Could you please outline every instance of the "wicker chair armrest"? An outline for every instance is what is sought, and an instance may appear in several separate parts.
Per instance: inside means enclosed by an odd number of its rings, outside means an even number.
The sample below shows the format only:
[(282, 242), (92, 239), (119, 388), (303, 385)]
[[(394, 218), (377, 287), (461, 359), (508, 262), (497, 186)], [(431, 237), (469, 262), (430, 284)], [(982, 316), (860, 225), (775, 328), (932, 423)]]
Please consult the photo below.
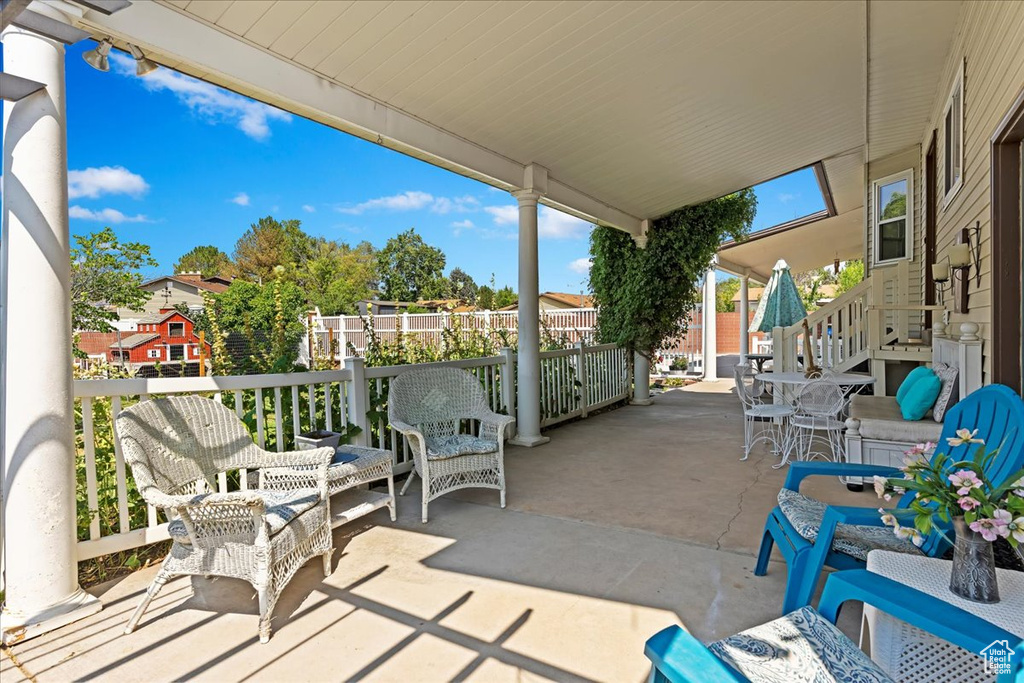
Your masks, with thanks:
[(404, 422), (397, 420), (390, 420), (390, 426), (407, 438), (413, 438), (418, 440), (421, 444), (425, 446), (425, 437), (422, 431)]
[(330, 446), (311, 450), (276, 452), (265, 452), (266, 460), (262, 460), (258, 468), (260, 480), (260, 488), (271, 490), (289, 490), (299, 488), (316, 488), (323, 498), (327, 498), (327, 472), (336, 450)]
[(146, 502), (156, 507), (172, 510), (178, 512), (183, 509), (200, 508), (222, 505), (253, 507), (264, 507), (264, 500), (256, 494), (248, 491), (239, 491), (223, 493), (182, 494), (172, 495), (166, 494), (151, 486), (144, 493), (144, 498)]
[(516, 420), (511, 416), (499, 414), (492, 411), (480, 411), (472, 417), (480, 422), (480, 436), (487, 438), (492, 436), (500, 442), (504, 440), (506, 428), (509, 424), (513, 424)]
[(172, 507), (186, 527), (192, 546), (197, 548), (218, 547), (223, 544), (225, 535), (240, 537), (247, 542), (268, 543), (269, 534), (265, 500), (254, 491), (234, 491), (236, 492), (198, 494), (187, 496), (169, 496), (180, 500)]

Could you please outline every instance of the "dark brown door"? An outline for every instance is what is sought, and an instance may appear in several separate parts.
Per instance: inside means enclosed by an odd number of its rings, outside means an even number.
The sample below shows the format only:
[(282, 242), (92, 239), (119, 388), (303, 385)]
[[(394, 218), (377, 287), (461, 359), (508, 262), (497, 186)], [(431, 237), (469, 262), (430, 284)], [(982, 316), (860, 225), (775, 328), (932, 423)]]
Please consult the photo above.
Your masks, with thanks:
[(1010, 111), (997, 128), (992, 139), (992, 220), (993, 326), (992, 381), (1013, 387), (1019, 394), (1024, 384), (1022, 346), (1024, 312), (1022, 290), (1022, 262), (1024, 226), (1024, 117), (1024, 91), (1021, 91)]

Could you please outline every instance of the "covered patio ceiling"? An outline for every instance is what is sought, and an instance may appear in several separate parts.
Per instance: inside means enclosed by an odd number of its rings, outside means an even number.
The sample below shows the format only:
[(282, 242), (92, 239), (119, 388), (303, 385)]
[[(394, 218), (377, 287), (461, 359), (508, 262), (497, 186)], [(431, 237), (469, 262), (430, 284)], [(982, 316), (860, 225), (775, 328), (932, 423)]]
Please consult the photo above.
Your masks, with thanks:
[(586, 219), (640, 235), (647, 220), (674, 209), (748, 187), (812, 163), (854, 156), (853, 172), (829, 180), (836, 196), (853, 198), (833, 222), (846, 224), (863, 194), (862, 159), (883, 157), (918, 140), (959, 8), (959, 2), (782, 2), (330, 2), (322, 0), (162, 0), (137, 3), (110, 16), (77, 7), (79, 26), (122, 47), (130, 41), (167, 66), (504, 189), (523, 187), (524, 170), (534, 163), (550, 171), (545, 203)]

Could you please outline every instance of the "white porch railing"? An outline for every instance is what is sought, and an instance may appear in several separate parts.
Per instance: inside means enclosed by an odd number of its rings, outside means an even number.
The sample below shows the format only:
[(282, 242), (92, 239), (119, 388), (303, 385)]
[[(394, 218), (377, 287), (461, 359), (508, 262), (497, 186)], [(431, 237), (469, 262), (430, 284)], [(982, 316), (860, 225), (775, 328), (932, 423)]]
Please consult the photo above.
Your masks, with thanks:
[[(296, 433), (319, 429), (349, 432), (349, 441), (392, 451), (396, 474), (412, 469), (412, 458), (407, 443), (388, 428), (386, 400), (391, 377), (426, 366), (420, 365), (364, 368), (362, 358), (348, 358), (344, 369), (316, 372), (245, 376), (96, 380), (76, 380), (74, 386), (77, 417), (76, 438), (79, 453), (77, 475), (79, 529), (78, 552), (79, 561), (168, 539), (167, 520), (142, 501), (130, 476), (114, 432), (114, 420), (123, 408), (156, 395), (199, 394), (218, 400), (236, 411), (261, 447), (279, 451), (292, 448)], [(571, 349), (541, 352), (541, 389), (543, 426), (548, 426), (578, 417), (629, 397), (632, 371), (626, 352), (614, 345), (580, 346)], [(515, 353), (503, 348), (501, 355), (436, 364), (462, 368), (478, 376), (493, 410), (515, 414)], [(220, 492), (247, 488), (247, 472), (240, 471), (222, 475), (216, 485)]]

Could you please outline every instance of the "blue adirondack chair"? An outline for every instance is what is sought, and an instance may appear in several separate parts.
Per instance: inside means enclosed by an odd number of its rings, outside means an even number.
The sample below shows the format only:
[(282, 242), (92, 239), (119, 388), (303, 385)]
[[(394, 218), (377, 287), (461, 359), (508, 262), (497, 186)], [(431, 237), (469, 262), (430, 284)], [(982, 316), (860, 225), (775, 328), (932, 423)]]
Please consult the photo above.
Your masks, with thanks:
[(1024, 641), (984, 620), (934, 597), (864, 570), (849, 570), (834, 573), (828, 577), (818, 610), (807, 606), (773, 621), (705, 646), (679, 626), (671, 626), (652, 636), (646, 643), (645, 654), (652, 662), (650, 683), (734, 683), (746, 681), (857, 681), (861, 683), (890, 682), (891, 678), (834, 625), (842, 604), (848, 601), (863, 602), (976, 654), (996, 641), (1006, 641), (1015, 654), (1010, 658), (1010, 671), (997, 677), (998, 683), (1024, 683)]
[[(950, 547), (951, 525), (940, 525), (926, 537), (920, 549), (909, 541), (895, 537), (891, 528), (885, 527), (876, 508), (830, 506), (798, 493), (800, 484), (807, 477), (817, 475), (870, 477), (876, 475), (890, 477), (901, 476), (896, 468), (878, 465), (823, 462), (793, 462), (790, 466), (784, 486), (779, 495), (779, 505), (773, 509), (766, 520), (755, 575), (766, 575), (773, 544), (777, 545), (789, 569), (782, 613), (788, 613), (810, 603), (824, 566), (840, 569), (865, 568), (867, 552), (875, 548), (939, 557)], [(971, 393), (947, 412), (937, 452), (945, 452), (955, 460), (965, 460), (976, 446), (968, 445), (951, 448), (945, 440), (961, 428), (976, 429), (988, 448), (1001, 447), (985, 472), (991, 482), (1001, 484), (1024, 467), (1024, 402), (1013, 390), (1001, 385), (990, 385)], [(914, 493), (908, 492), (898, 503), (897, 508), (908, 508)], [(911, 523), (908, 512), (896, 515), (903, 525)]]

